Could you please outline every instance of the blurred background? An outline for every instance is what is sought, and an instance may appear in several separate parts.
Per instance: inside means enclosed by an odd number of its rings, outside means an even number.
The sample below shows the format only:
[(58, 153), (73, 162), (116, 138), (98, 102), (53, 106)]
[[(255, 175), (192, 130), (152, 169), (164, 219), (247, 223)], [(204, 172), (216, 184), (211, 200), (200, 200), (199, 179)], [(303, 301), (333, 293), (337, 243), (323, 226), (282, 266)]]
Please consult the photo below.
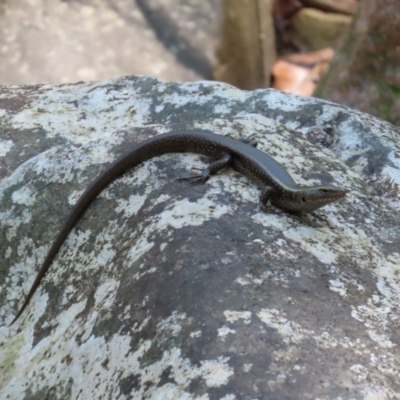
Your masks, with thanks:
[(219, 80), (247, 90), (272, 87), (284, 91), (305, 95), (314, 95), (361, 110), (395, 123), (400, 124), (400, 1), (395, 0), (239, 0), (0, 0), (0, 85), (52, 83), (71, 83), (79, 81), (107, 79), (128, 75), (149, 75), (170, 81)]

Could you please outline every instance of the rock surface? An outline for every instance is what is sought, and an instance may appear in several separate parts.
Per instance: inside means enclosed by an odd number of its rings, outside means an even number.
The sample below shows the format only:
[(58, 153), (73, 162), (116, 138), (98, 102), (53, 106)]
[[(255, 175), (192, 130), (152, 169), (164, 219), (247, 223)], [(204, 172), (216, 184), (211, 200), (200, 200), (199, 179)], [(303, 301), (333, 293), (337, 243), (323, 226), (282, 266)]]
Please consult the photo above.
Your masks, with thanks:
[[(2, 87), (0, 93), (0, 304), (0, 398), (127, 399), (296, 399), (315, 398), (370, 399), (378, 393), (383, 399), (397, 399), (400, 392), (399, 308), (400, 294), (400, 157), (399, 131), (390, 124), (345, 107), (319, 100), (267, 90), (244, 92), (223, 84), (203, 82), (181, 84), (159, 82), (153, 78), (132, 78), (58, 86)], [(309, 216), (298, 218), (271, 207), (267, 214), (257, 208), (259, 189), (244, 177), (229, 170), (194, 188), (173, 179), (209, 162), (206, 158), (191, 154), (164, 155), (153, 159), (130, 172), (103, 191), (71, 233), (27, 309), (14, 326), (8, 327), (68, 211), (91, 180), (122, 152), (144, 138), (176, 128), (201, 128), (236, 137), (254, 137), (260, 147), (285, 165), (299, 184), (333, 182), (350, 190), (346, 199), (323, 209), (325, 221)]]

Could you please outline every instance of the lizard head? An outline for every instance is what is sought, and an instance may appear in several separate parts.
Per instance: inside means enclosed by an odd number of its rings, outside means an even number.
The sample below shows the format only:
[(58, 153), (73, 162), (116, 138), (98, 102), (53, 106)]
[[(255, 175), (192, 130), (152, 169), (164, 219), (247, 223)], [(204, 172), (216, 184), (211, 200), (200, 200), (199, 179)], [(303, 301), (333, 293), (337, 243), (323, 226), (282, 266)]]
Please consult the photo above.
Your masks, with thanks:
[(341, 188), (330, 185), (323, 185), (325, 186), (308, 187), (302, 188), (297, 194), (301, 207), (300, 211), (305, 212), (311, 212), (328, 204), (338, 200), (342, 198), (346, 195), (347, 191)]
[(271, 203), (287, 211), (296, 213), (303, 212), (312, 212), (326, 205), (342, 198), (346, 195), (347, 191), (341, 188), (330, 185), (323, 185), (325, 186), (303, 187), (298, 187), (296, 190), (288, 192), (280, 192), (278, 196), (272, 195), (270, 199)]

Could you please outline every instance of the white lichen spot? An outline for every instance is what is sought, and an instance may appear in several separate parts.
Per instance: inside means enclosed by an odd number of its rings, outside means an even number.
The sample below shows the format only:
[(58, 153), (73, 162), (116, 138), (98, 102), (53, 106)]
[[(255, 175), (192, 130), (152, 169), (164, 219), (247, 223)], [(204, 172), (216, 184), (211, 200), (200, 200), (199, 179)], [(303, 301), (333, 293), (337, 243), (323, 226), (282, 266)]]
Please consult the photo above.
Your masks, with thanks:
[(251, 217), (255, 222), (262, 225), (266, 227), (271, 227), (275, 228), (279, 231), (284, 231), (288, 229), (290, 225), (289, 224), (286, 218), (282, 215), (261, 213), (262, 212), (258, 212), (251, 216)]
[(121, 282), (113, 279), (109, 279), (100, 285), (99, 285), (96, 290), (94, 297), (95, 301), (95, 306), (105, 310), (111, 308), (115, 299), (116, 294)]
[(236, 398), (236, 396), (232, 394), (228, 394), (226, 395), (219, 400), (235, 400)]
[(154, 246), (154, 242), (148, 242), (146, 236), (146, 235), (148, 231), (148, 226), (143, 233), (143, 235), (138, 239), (133, 247), (129, 250), (127, 258), (129, 263), (133, 263), (141, 257), (142, 255), (146, 253)]
[[(16, 252), (19, 258), (17, 262), (11, 266), (10, 273), (10, 277), (11, 281), (20, 287), (22, 282), (17, 282), (21, 280), (21, 276), (24, 277), (22, 284), (25, 285), (25, 283), (28, 285), (32, 284), (29, 282), (26, 283), (26, 278), (27, 274), (31, 273), (35, 270), (37, 266), (38, 260), (42, 260), (45, 256), (48, 250), (46, 246), (36, 246), (35, 242), (31, 238), (23, 237), (19, 242), (17, 247)], [(26, 290), (27, 286), (22, 289)]]
[(253, 365), (252, 363), (246, 363), (248, 364), (244, 364), (243, 367), (243, 371), (247, 373), (248, 372), (252, 369)]
[(83, 194), (84, 190), (76, 191), (75, 189), (68, 197), (68, 204), (72, 206), (75, 205), (81, 196)]
[[(388, 154), (388, 158), (392, 165), (387, 164), (383, 166), (380, 176), (379, 180), (384, 184), (399, 188), (400, 186), (400, 163), (397, 150), (394, 150)], [(400, 203), (398, 194), (393, 196), (383, 196), (386, 203), (395, 209), (400, 211)]]
[(31, 253), (35, 248), (35, 243), (33, 239), (28, 237), (22, 237), (18, 244), (17, 251), (18, 256), (22, 257), (26, 256), (27, 253)]
[(355, 364), (351, 366), (350, 366), (349, 370), (355, 373), (356, 375), (355, 379), (359, 382), (361, 382), (367, 379), (369, 372), (368, 374), (368, 369), (364, 366), (360, 364)]
[(24, 209), (19, 217), (13, 214), (12, 210), (8, 210), (4, 212), (0, 212), (0, 219), (2, 226), (2, 233), (6, 235), (6, 238), (10, 241), (16, 236), (17, 232), (21, 225), (28, 225), (32, 218), (32, 214), (30, 209)]
[[(276, 91), (266, 91), (264, 97), (265, 106), (271, 109), (277, 109), (281, 111), (288, 112), (294, 112), (300, 110), (306, 104), (310, 101), (304, 96), (295, 95), (282, 92)], [(297, 123), (296, 127), (299, 125)]]
[(227, 104), (218, 104), (214, 106), (214, 113), (222, 115), (230, 113), (230, 109)]
[(278, 310), (274, 309), (262, 309), (257, 315), (266, 325), (277, 330), (282, 337), (285, 343), (298, 343), (305, 339), (304, 333), (308, 334), (311, 332), (305, 332), (298, 324), (289, 321), (285, 318), (281, 316)]
[(189, 393), (183, 390), (178, 386), (172, 383), (166, 383), (152, 390), (151, 397), (148, 399), (155, 400), (209, 400), (208, 394), (200, 397), (195, 397)]
[(283, 384), (286, 380), (287, 379), (287, 375), (284, 373), (279, 373), (276, 377), (276, 381), (279, 383)]
[(171, 316), (165, 319), (159, 323), (157, 325), (157, 330), (160, 331), (166, 332), (172, 336), (176, 336), (181, 332), (182, 328), (180, 322), (186, 320), (187, 316), (185, 313), (179, 313), (176, 311), (174, 311)]
[(194, 339), (194, 338), (198, 338), (201, 337), (202, 333), (202, 331), (198, 330), (199, 331), (195, 331), (190, 333), (190, 337)]
[(351, 316), (355, 319), (361, 322), (364, 322), (364, 318), (362, 314), (362, 313), (359, 312), (359, 310), (353, 309), (351, 312)]
[(378, 334), (378, 333), (372, 330), (367, 330), (369, 337), (381, 347), (384, 348), (391, 348), (397, 346), (392, 342), (386, 336), (382, 334)]
[(231, 212), (231, 208), (225, 205), (220, 205), (204, 197), (195, 202), (191, 202), (187, 199), (174, 202), (172, 208), (166, 210), (160, 215), (158, 225), (160, 230), (166, 227), (171, 226), (176, 229), (186, 226), (198, 226), (211, 219), (211, 218), (216, 219), (227, 213)]
[(255, 278), (253, 279), (253, 283), (257, 285), (261, 285), (263, 283), (263, 279)]
[(118, 204), (115, 208), (115, 212), (119, 213), (123, 212), (126, 217), (128, 218), (134, 215), (136, 215), (143, 205), (147, 197), (148, 196), (132, 195), (131, 195), (128, 200), (117, 200), (117, 204)]
[[(65, 242), (65, 248), (68, 248), (68, 257), (71, 259), (76, 259), (80, 254), (82, 247), (86, 244), (89, 239), (91, 235), (91, 229), (87, 229), (85, 230), (73, 230), (67, 238)], [(93, 249), (93, 258), (97, 253)]]
[(33, 196), (32, 191), (27, 187), (22, 187), (22, 188), (13, 192), (12, 197), (13, 202), (19, 204), (23, 204), (27, 206), (34, 204), (35, 200)]
[(218, 357), (218, 360), (212, 360), (202, 361), (200, 368), (201, 375), (209, 387), (219, 387), (228, 383), (228, 379), (234, 373), (232, 368), (228, 366), (229, 357)]
[(303, 250), (313, 255), (321, 262), (325, 264), (331, 264), (337, 261), (338, 252), (331, 251), (334, 247), (328, 244), (332, 241), (332, 234), (331, 230), (325, 229), (317, 229), (305, 226), (300, 226), (293, 229), (289, 229), (282, 233), (287, 237), (287, 238), (293, 240), (299, 244)]
[(14, 145), (14, 144), (12, 141), (8, 140), (0, 140), (0, 157), (6, 156), (7, 154), (11, 149)]
[(248, 279), (243, 277), (240, 277), (235, 280), (239, 283), (239, 284), (243, 286), (247, 285), (251, 283), (249, 279), (248, 281)]
[[(133, 275), (132, 279), (136, 280), (140, 280), (143, 276), (145, 276), (149, 274), (155, 273), (157, 270), (157, 268), (153, 266), (147, 269), (137, 273)], [(142, 266), (141, 267), (142, 269)]]
[(95, 263), (99, 266), (103, 266), (110, 265), (112, 260), (115, 256), (116, 252), (115, 250), (110, 243), (106, 242), (108, 243), (104, 243), (103, 247), (96, 254)]
[(6, 259), (10, 258), (12, 254), (12, 249), (9, 245), (9, 247), (7, 247), (6, 252), (5, 250), (4, 256)]
[(352, 310), (351, 314), (354, 319), (363, 323), (370, 338), (382, 348), (391, 348), (396, 346), (387, 336), (384, 332), (388, 329), (387, 327), (390, 323), (393, 317), (393, 304), (397, 304), (397, 299), (390, 296), (390, 294), (383, 296), (376, 293), (368, 299), (367, 304), (361, 305)]
[[(134, 321), (130, 329), (131, 333), (137, 333), (142, 331), (149, 323), (152, 317), (148, 316), (141, 322), (137, 321)], [(132, 322), (132, 316), (134, 315), (134, 311), (131, 310), (132, 306), (126, 306), (124, 310), (120, 317), (122, 319), (128, 320)]]
[[(182, 358), (180, 349), (174, 348), (163, 353), (162, 359), (152, 364), (140, 369), (139, 365), (136, 373), (140, 374), (140, 382), (153, 382), (153, 386), (157, 386), (165, 369), (170, 368), (170, 375), (176, 382), (175, 389), (179, 390), (180, 396), (184, 396), (187, 392), (186, 391), (192, 381), (200, 378), (204, 380), (208, 387), (220, 387), (227, 384), (230, 376), (233, 375), (233, 369), (228, 364), (229, 359), (225, 357), (220, 357), (216, 360), (204, 360), (200, 362), (200, 366), (194, 365), (186, 358)], [(140, 394), (142, 394), (144, 389), (143, 387)]]
[(224, 315), (228, 322), (233, 323), (241, 319), (245, 321), (244, 322), (245, 324), (249, 324), (251, 322), (250, 320), (252, 313), (248, 311), (241, 312), (239, 311), (234, 311), (226, 310), (228, 311), (224, 311)]
[(165, 203), (172, 197), (168, 195), (163, 194), (158, 197), (158, 198), (154, 200), (154, 205), (157, 205), (161, 203)]
[(224, 327), (218, 329), (218, 336), (222, 338), (223, 341), (228, 334), (232, 334), (236, 333), (236, 331), (225, 326), (222, 326)]
[(373, 353), (370, 354), (370, 364), (373, 368), (378, 370), (387, 376), (392, 376), (397, 378), (400, 374), (400, 370), (398, 364), (398, 360), (395, 353), (391, 352), (387, 353), (382, 353), (378, 355)]
[[(319, 348), (329, 349), (337, 347), (339, 343), (337, 341), (334, 336), (330, 335), (327, 331), (322, 332), (320, 335), (316, 335), (311, 332), (312, 331), (303, 330), (304, 334), (308, 334), (308, 335), (313, 337)], [(345, 339), (347, 338), (342, 338), (341, 342), (340, 344), (344, 347), (348, 347), (350, 346), (346, 346)]]
[(338, 280), (330, 280), (329, 283), (329, 288), (333, 291), (339, 294), (343, 297), (345, 297), (347, 294), (347, 290), (344, 284), (344, 283), (337, 279)]

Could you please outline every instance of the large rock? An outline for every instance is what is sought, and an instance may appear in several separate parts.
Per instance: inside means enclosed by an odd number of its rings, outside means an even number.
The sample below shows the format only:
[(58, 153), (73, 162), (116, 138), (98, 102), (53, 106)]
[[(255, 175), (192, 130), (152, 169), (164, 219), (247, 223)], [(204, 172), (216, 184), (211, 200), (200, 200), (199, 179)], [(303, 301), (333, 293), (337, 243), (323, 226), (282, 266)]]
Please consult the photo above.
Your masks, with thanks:
[[(400, 268), (399, 131), (388, 123), (330, 102), (267, 90), (243, 92), (223, 84), (203, 82), (181, 84), (160, 82), (151, 78), (126, 78), (117, 80), (58, 86), (2, 87), (0, 94), (0, 260), (0, 398), (127, 399), (238, 399), (373, 398), (378, 392), (381, 398), (398, 398), (400, 369), (399, 332)], [(206, 158), (191, 154), (167, 155), (150, 160), (111, 184), (94, 202), (68, 238), (24, 314), (13, 326), (8, 327), (24, 298), (49, 247), (70, 208), (91, 180), (121, 153), (147, 137), (176, 128), (208, 128), (220, 134), (258, 139), (260, 149), (267, 151), (287, 167), (298, 183), (334, 182), (349, 189), (348, 197), (321, 210), (324, 221), (311, 216), (295, 217), (272, 207), (266, 214), (257, 208), (258, 188), (246, 178), (229, 170), (211, 178), (207, 184), (192, 187), (174, 179), (208, 163)]]

